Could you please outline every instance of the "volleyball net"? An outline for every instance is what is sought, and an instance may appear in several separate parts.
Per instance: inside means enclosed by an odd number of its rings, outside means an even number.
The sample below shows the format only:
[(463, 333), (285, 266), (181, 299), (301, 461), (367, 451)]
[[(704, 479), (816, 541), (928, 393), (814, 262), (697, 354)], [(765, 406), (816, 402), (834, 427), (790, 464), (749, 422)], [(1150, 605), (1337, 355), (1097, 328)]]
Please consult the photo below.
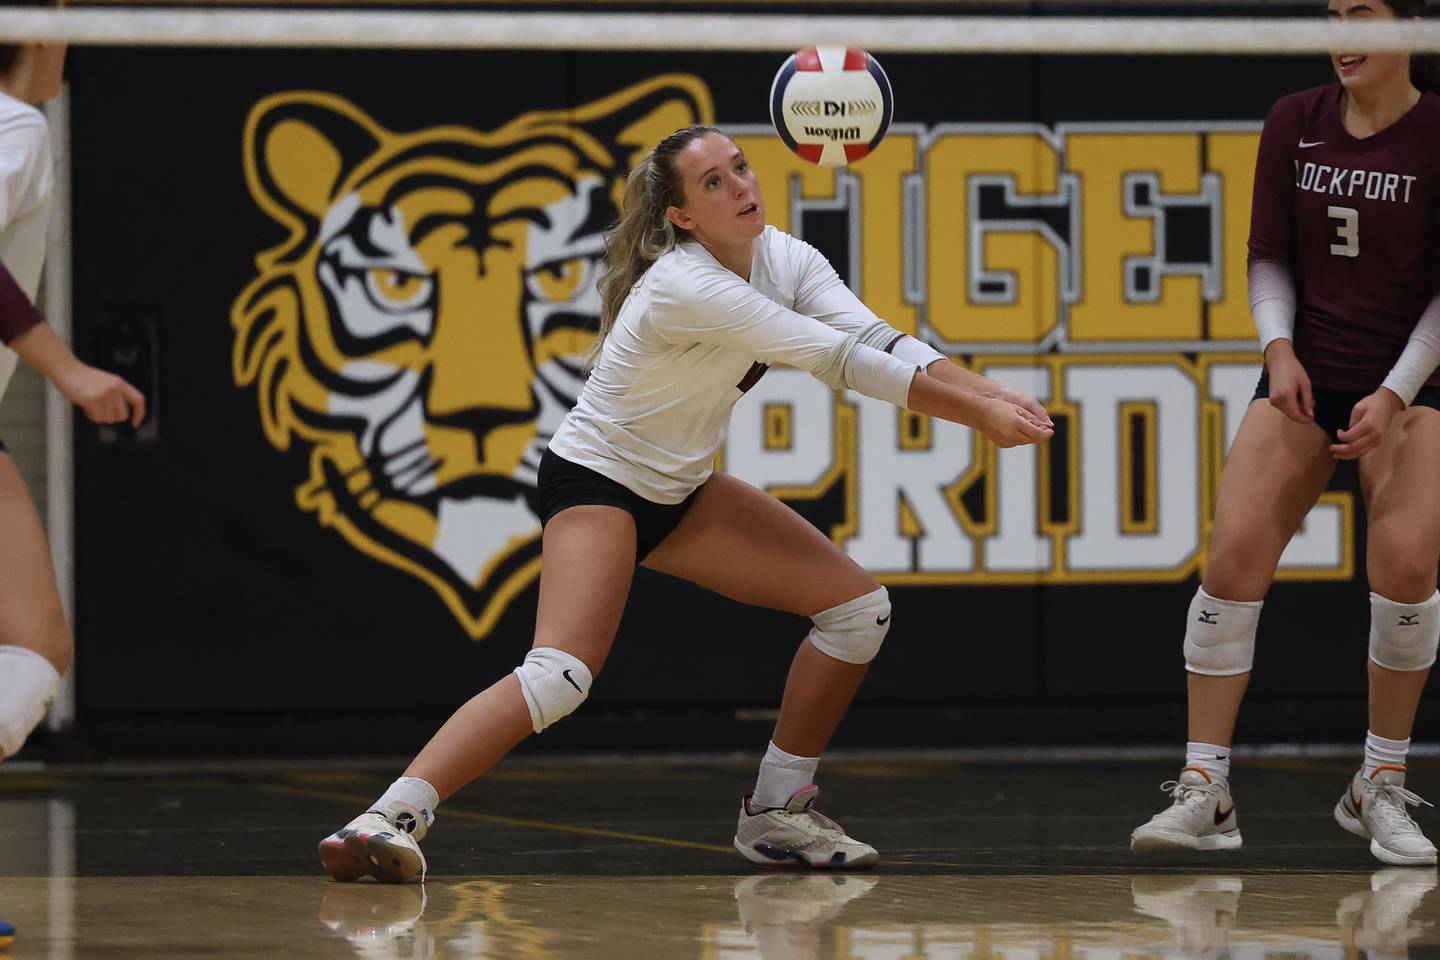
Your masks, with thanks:
[(149, 9), (58, 9), (0, 9), (0, 36), (20, 40), (62, 40), (77, 44), (115, 46), (252, 46), (329, 48), (782, 51), (817, 45), (862, 46), (874, 52), (963, 53), (1311, 53), (1343, 48), (1382, 51), (1440, 51), (1440, 21), (1332, 22), (1319, 17), (1193, 16), (1057, 16), (892, 14), (883, 15), (662, 12), (504, 12), (425, 10)]

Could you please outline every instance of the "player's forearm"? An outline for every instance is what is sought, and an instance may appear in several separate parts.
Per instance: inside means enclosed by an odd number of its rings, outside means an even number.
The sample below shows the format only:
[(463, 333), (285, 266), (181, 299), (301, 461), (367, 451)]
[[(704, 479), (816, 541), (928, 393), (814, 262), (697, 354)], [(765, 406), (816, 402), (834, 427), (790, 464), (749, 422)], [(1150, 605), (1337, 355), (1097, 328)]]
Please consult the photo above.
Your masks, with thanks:
[(906, 406), (910, 410), (964, 425), (973, 427), (978, 425), (983, 402), (979, 394), (935, 376), (917, 374), (912, 381)]
[(56, 384), (80, 364), (68, 346), (59, 338), (48, 324), (38, 323), (10, 342), (9, 346), (31, 367)]
[(1436, 295), (1417, 323), (1401, 355), (1381, 386), (1395, 394), (1405, 406), (1409, 406), (1420, 389), (1440, 365), (1440, 295)]
[(925, 369), (926, 374), (966, 392), (987, 395), (1001, 387), (998, 382), (968, 369), (946, 358), (941, 358), (928, 365)]
[(1248, 283), (1251, 308), (1262, 353), (1276, 340), (1294, 340), (1294, 320), (1297, 304), (1293, 278), (1289, 266), (1277, 261), (1253, 259), (1248, 266)]

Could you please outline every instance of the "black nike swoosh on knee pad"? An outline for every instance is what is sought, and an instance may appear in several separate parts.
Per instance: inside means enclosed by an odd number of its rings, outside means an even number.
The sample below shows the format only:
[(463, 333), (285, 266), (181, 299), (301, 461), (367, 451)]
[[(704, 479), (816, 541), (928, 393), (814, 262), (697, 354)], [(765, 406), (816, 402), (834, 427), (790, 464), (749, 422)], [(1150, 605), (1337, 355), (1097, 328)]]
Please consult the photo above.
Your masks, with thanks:
[(579, 692), (583, 695), (584, 691), (579, 686), (570, 675), (570, 670), (566, 668), (562, 673), (563, 678), (568, 682)]

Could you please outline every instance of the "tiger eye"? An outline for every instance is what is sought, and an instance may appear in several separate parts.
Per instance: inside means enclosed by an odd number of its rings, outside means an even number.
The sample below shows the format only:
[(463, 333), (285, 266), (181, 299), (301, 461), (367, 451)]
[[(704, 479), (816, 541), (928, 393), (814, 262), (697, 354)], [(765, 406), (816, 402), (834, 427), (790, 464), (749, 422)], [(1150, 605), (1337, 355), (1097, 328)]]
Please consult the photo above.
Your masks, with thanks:
[(540, 268), (532, 275), (537, 288), (536, 292), (546, 299), (554, 301), (567, 301), (574, 298), (586, 278), (588, 263), (584, 258), (571, 258), (571, 259), (550, 264)]
[(418, 290), (422, 282), (422, 278), (416, 275), (383, 268), (375, 268), (371, 272), (377, 290), (384, 296), (395, 301), (406, 301), (412, 298)]

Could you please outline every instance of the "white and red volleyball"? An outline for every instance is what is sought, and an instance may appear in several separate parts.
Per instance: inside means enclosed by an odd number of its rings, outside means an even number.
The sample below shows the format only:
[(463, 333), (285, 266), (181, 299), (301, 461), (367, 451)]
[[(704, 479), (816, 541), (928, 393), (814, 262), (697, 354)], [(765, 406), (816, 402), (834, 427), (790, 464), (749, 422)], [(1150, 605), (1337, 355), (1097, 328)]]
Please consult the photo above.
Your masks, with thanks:
[(827, 167), (839, 167), (858, 161), (877, 147), (887, 131), (893, 114), (893, 95), (889, 80), (874, 57), (858, 48), (820, 46), (799, 50), (783, 63), (773, 81), (770, 100), (771, 119), (775, 129), (786, 146), (803, 159)]

